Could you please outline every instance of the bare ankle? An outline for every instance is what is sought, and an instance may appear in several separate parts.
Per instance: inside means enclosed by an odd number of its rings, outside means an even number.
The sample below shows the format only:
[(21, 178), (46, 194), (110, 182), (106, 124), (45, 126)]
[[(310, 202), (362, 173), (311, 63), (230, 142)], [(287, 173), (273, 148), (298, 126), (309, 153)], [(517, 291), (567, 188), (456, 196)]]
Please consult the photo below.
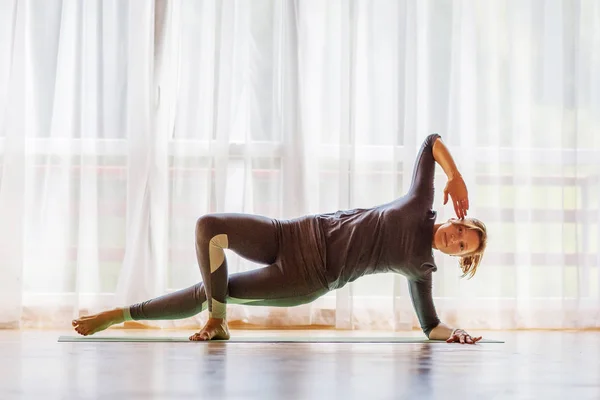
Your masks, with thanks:
[(125, 320), (124, 313), (124, 309), (122, 308), (115, 308), (115, 309), (108, 311), (108, 313), (111, 319), (114, 323), (115, 324), (119, 324), (124, 322)]

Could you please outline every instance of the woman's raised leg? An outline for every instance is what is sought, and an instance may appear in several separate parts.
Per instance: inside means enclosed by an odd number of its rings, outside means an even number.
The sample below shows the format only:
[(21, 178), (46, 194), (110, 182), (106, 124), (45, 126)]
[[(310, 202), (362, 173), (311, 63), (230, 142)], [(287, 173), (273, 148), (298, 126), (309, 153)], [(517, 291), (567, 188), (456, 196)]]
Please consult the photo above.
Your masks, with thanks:
[(201, 339), (208, 340), (213, 339), (229, 339), (226, 319), (226, 300), (228, 285), (228, 269), (224, 249), (230, 249), (242, 257), (254, 262), (264, 264), (271, 264), (275, 262), (279, 248), (276, 221), (270, 218), (254, 215), (232, 213), (208, 214), (198, 219), (196, 226), (196, 252), (206, 295), (209, 318), (206, 324), (199, 333)]

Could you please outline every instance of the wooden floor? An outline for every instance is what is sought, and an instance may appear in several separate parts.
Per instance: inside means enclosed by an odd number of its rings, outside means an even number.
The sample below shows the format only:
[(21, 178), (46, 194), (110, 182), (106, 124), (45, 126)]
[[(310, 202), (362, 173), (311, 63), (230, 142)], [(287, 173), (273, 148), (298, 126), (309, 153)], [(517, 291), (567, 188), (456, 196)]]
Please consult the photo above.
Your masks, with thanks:
[[(481, 332), (489, 339), (505, 340), (506, 344), (480, 344), (473, 346), (454, 344), (331, 344), (205, 343), (56, 343), (59, 335), (73, 335), (71, 331), (7, 331), (0, 331), (0, 399), (261, 399), (359, 399), (364, 400), (387, 399), (600, 399), (600, 332)], [(367, 336), (369, 332), (302, 331), (285, 332), (267, 331), (232, 331), (233, 335), (352, 335)], [(109, 330), (108, 335), (189, 336), (193, 331)], [(399, 336), (420, 336), (417, 332), (395, 334)], [(388, 331), (371, 333), (389, 337)]]

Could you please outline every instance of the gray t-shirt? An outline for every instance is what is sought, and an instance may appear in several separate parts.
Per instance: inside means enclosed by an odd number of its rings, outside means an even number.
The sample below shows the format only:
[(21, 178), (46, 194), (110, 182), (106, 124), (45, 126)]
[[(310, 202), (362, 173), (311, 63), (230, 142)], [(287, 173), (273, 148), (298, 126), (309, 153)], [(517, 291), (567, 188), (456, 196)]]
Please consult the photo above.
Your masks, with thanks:
[(338, 289), (364, 275), (387, 272), (394, 272), (406, 276), (413, 304), (422, 328), (427, 336), (440, 322), (435, 309), (432, 296), (432, 273), (437, 270), (432, 253), (433, 226), (437, 215), (433, 210), (435, 161), (432, 152), (434, 142), (440, 135), (432, 134), (427, 137), (421, 147), (416, 160), (411, 187), (406, 195), (389, 203), (367, 209), (356, 209), (318, 215), (325, 239), (326, 249), (326, 277), (330, 290)]

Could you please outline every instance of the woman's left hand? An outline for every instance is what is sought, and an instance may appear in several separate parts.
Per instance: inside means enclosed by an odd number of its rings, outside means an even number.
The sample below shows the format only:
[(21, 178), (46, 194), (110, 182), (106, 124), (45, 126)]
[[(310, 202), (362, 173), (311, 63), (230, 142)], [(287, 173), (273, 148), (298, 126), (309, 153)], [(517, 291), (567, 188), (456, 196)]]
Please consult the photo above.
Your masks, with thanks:
[(462, 329), (455, 329), (452, 333), (450, 337), (445, 341), (448, 343), (456, 342), (460, 342), (462, 344), (474, 344), (483, 338), (481, 337), (474, 337), (470, 336), (467, 332)]
[(466, 217), (469, 207), (468, 192), (463, 178), (459, 174), (459, 176), (449, 179), (444, 190), (444, 206), (448, 201), (448, 195), (452, 198), (453, 205), (458, 218), (462, 219)]

